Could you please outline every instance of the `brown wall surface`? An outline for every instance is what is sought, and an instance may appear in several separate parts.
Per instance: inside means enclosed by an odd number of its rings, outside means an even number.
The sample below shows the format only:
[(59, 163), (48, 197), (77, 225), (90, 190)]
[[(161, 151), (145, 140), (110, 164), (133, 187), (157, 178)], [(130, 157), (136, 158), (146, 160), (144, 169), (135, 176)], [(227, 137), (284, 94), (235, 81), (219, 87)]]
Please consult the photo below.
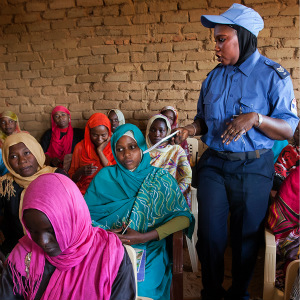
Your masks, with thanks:
[(293, 80), (296, 99), (299, 100), (299, 0), (246, 0), (242, 1), (224, 0), (39, 0), (0, 0), (0, 111), (13, 110), (19, 115), (21, 128), (28, 131), (38, 138), (50, 125), (50, 114), (55, 105), (65, 105), (71, 112), (73, 127), (83, 127), (90, 115), (95, 112), (105, 112), (109, 109), (116, 108), (122, 110), (127, 121), (138, 125), (144, 130), (148, 118), (165, 105), (174, 105), (179, 111), (180, 123), (184, 125), (193, 119), (201, 85), (207, 74), (217, 63), (214, 58), (214, 43), (212, 30), (202, 27), (199, 17), (203, 14), (218, 14), (223, 12), (234, 2), (241, 3), (258, 11), (265, 20), (265, 28), (259, 33), (258, 46), (262, 54), (278, 62), (290, 72)]

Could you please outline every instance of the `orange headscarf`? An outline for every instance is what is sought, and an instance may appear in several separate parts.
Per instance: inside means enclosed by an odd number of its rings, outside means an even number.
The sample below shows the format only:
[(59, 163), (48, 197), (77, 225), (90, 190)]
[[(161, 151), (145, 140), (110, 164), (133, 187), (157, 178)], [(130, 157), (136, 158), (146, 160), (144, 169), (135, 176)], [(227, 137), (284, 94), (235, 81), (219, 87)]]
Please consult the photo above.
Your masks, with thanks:
[[(95, 150), (95, 146), (92, 142), (90, 136), (90, 129), (101, 125), (105, 126), (108, 129), (109, 133), (109, 137), (111, 137), (111, 124), (108, 118), (105, 114), (99, 113), (94, 113), (89, 119), (85, 127), (85, 131), (84, 140), (82, 141), (84, 145), (84, 149), (82, 152), (82, 158), (81, 158), (85, 165), (86, 164), (92, 164), (100, 169), (103, 167)], [(103, 153), (109, 161), (109, 166), (113, 161), (115, 165), (115, 161), (111, 150), (111, 143), (109, 142), (105, 148), (104, 147)]]

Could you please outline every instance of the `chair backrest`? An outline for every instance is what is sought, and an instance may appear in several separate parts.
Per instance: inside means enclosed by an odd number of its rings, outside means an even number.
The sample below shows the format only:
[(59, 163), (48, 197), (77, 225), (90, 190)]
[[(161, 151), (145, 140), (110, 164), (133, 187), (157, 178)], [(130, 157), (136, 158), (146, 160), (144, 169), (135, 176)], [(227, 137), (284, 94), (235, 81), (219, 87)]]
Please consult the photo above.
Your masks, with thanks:
[(137, 264), (136, 253), (134, 249), (132, 249), (134, 248), (128, 245), (124, 245), (125, 248), (128, 254), (132, 264), (135, 278), (136, 288), (136, 295), (138, 295), (137, 286)]
[(195, 138), (187, 138), (187, 142), (189, 147), (189, 150), (191, 158), (191, 166), (192, 166), (196, 165), (197, 161), (197, 155), (199, 150), (198, 149), (198, 140)]
[(300, 267), (300, 261), (299, 259), (291, 262), (289, 264), (286, 271), (285, 285), (284, 300), (289, 300), (292, 289), (293, 286), (297, 277), (298, 271), (298, 270)]

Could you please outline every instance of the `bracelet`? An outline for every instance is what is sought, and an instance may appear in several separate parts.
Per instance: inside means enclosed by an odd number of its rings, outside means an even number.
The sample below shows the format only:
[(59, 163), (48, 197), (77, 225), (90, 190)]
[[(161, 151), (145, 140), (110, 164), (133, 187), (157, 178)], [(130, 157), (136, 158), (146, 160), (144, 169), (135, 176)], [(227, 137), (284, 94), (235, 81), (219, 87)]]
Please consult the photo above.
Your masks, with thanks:
[(195, 125), (193, 123), (189, 125), (193, 126), (194, 130), (194, 133), (192, 137), (195, 137), (197, 129)]
[(258, 125), (254, 127), (259, 128), (263, 121), (263, 118), (261, 114), (259, 113), (257, 113), (258, 117)]

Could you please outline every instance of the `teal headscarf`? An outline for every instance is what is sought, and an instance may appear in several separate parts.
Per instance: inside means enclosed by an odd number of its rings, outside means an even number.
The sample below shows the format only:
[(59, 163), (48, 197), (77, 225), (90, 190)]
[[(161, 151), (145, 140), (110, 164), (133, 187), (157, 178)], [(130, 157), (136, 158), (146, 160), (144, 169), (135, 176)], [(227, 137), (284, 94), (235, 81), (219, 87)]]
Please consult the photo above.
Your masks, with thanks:
[[(132, 221), (130, 227), (141, 232), (146, 232), (158, 227), (168, 221), (177, 216), (182, 215), (189, 217), (192, 225), (193, 218), (186, 203), (186, 201), (176, 181), (166, 170), (154, 167), (150, 165), (150, 157), (149, 153), (143, 154), (141, 161), (137, 168), (133, 171), (128, 170), (119, 163), (116, 156), (115, 150), (117, 142), (126, 132), (131, 130), (139, 148), (143, 151), (147, 149), (145, 138), (139, 128), (131, 124), (124, 124), (117, 128), (111, 139), (112, 152), (115, 158), (117, 165), (107, 167), (100, 170), (91, 183), (84, 197), (89, 208), (94, 225), (99, 226), (105, 229), (112, 228), (121, 227), (123, 222), (128, 222), (130, 218)], [(193, 230), (193, 226), (190, 226), (191, 230)]]

